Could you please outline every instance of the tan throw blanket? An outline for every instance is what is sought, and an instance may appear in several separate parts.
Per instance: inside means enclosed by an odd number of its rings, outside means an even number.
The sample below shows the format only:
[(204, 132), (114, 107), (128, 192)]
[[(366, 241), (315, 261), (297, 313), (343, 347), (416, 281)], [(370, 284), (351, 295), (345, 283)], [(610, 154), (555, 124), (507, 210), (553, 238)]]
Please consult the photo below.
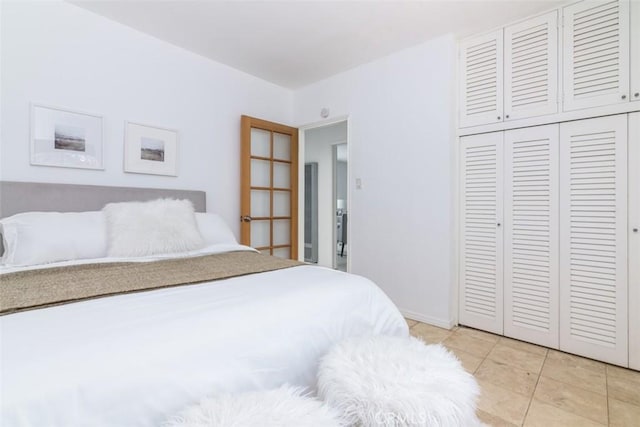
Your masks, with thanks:
[(171, 259), (149, 262), (132, 262), (79, 265), (22, 271), (0, 275), (0, 315), (26, 310), (68, 303), (105, 296), (135, 292), (188, 284), (193, 284), (298, 266), (303, 264), (297, 261), (281, 259), (253, 252), (232, 252), (188, 258)]

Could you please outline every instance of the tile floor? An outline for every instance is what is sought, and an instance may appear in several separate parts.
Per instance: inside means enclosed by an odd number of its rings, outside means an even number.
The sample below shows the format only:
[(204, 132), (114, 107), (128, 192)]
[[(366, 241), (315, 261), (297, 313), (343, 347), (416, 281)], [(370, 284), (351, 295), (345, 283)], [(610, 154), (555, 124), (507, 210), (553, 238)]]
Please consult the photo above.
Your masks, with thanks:
[(511, 339), (464, 327), (448, 330), (407, 319), (412, 334), (430, 343), (442, 343), (460, 359), (465, 369), (474, 374), (481, 388), (481, 395), (478, 402), (478, 415), (482, 421), (494, 427), (509, 426), (577, 427), (610, 426), (640, 427), (640, 372), (630, 370)]

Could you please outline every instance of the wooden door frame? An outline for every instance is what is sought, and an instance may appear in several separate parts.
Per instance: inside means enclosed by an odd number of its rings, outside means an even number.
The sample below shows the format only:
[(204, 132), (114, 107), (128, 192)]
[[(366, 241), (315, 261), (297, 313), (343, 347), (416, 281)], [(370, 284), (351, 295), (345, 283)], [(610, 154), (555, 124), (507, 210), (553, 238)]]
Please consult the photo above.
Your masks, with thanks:
[[(341, 115), (334, 118), (306, 124), (298, 127), (298, 155), (299, 183), (304, 183), (305, 141), (305, 132), (312, 129), (324, 127), (343, 122), (346, 122), (347, 128), (347, 137), (346, 141), (341, 143), (347, 143), (347, 150), (349, 161), (347, 176), (347, 209), (350, 218), (354, 218), (352, 199), (352, 187), (350, 184), (352, 181), (352, 169), (351, 165), (352, 153), (352, 144), (350, 120), (349, 115)], [(298, 231), (298, 247), (304, 248), (304, 185), (300, 185), (298, 197)], [(347, 271), (351, 272), (352, 253), (353, 253), (352, 227), (347, 228), (347, 241), (350, 245), (347, 260)], [(302, 252), (298, 259), (304, 262), (304, 253)], [(335, 242), (335, 228), (334, 226), (333, 239)], [(333, 262), (335, 265), (335, 255)]]
[[(255, 128), (291, 136), (290, 166), (290, 208), (291, 212), (290, 221), (290, 259), (298, 259), (299, 240), (298, 235), (299, 205), (298, 198), (299, 190), (298, 186), (299, 180), (299, 162), (298, 143), (299, 129), (281, 124), (248, 116), (241, 115), (241, 178), (240, 182), (241, 202), (240, 212), (241, 234), (241, 244), (250, 245), (251, 223), (242, 221), (243, 216), (250, 216), (251, 194), (251, 129)], [(265, 160), (271, 160), (271, 176), (273, 180), (273, 134), (271, 134), (271, 156)], [(271, 217), (273, 217), (273, 181), (269, 187), (271, 193)], [(271, 245), (273, 248), (273, 222), (271, 222)]]

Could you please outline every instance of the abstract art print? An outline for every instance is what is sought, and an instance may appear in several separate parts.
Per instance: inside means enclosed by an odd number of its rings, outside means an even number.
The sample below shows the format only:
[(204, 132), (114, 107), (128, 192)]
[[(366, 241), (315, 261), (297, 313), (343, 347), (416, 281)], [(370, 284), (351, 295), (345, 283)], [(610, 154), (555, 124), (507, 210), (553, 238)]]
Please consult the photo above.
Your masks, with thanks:
[(101, 116), (37, 104), (31, 104), (31, 165), (37, 165), (92, 169), (104, 169), (103, 162), (103, 128)]
[(135, 123), (127, 122), (125, 136), (125, 151), (124, 168), (125, 172), (162, 175), (177, 176), (176, 165), (177, 167), (177, 131)]

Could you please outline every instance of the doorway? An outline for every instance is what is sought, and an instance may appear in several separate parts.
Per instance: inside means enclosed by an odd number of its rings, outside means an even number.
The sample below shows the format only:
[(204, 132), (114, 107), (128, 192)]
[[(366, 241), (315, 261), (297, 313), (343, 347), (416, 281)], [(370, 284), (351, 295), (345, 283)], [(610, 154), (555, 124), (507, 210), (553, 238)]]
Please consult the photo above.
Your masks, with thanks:
[(301, 182), (299, 197), (300, 202), (299, 235), (302, 258), (307, 262), (344, 271), (349, 271), (349, 220), (348, 216), (349, 200), (348, 126), (347, 119), (343, 119), (302, 127), (300, 131), (299, 157)]

